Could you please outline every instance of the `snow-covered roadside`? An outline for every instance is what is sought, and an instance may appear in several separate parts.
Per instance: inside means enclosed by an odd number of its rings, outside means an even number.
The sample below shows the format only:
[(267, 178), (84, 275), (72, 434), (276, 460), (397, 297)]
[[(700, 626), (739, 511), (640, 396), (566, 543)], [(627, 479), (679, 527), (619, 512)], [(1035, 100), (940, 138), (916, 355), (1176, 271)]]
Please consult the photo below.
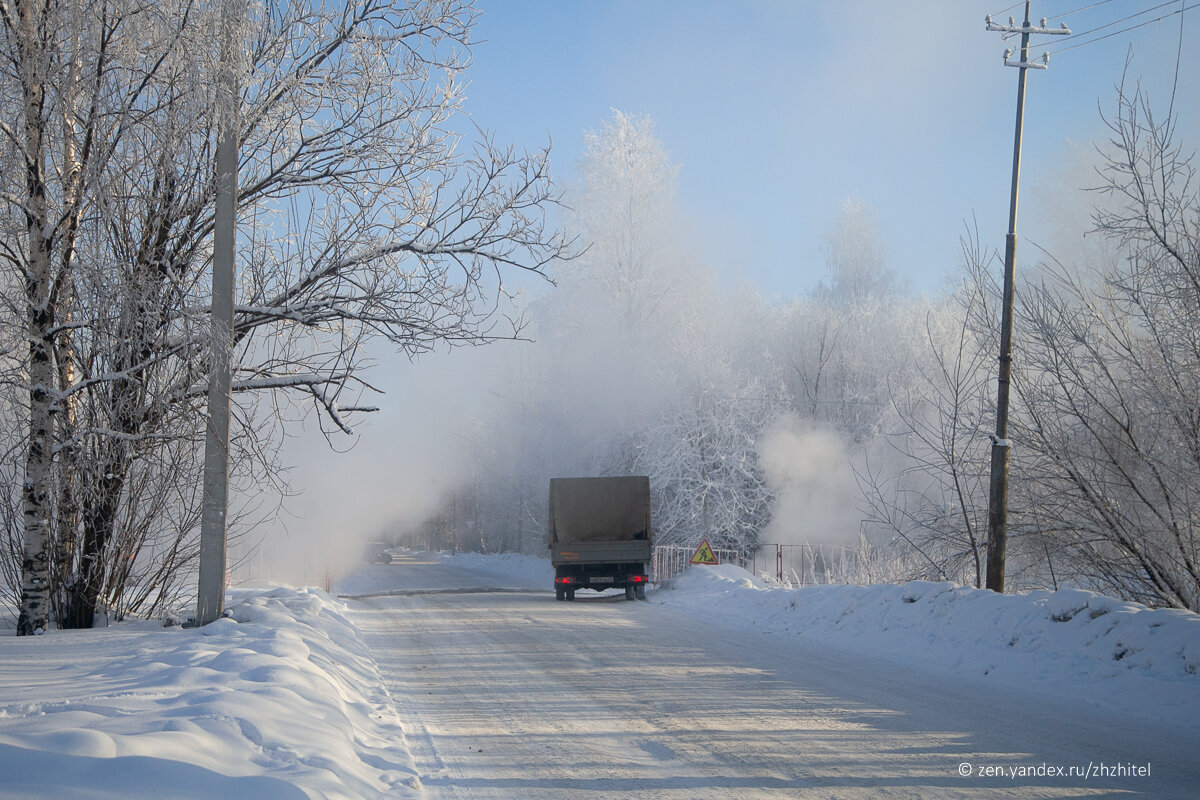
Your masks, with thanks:
[[(0, 800), (71, 797), (86, 800), (163, 797), (267, 800), (424, 797), (413, 760), (376, 664), (340, 603), (317, 589), (244, 589), (231, 592), (232, 617), (195, 631), (162, 627), (159, 623), (129, 622), (91, 631), (53, 631), (34, 639), (0, 631)], [(1200, 732), (1200, 616), (1183, 611), (1153, 610), (1078, 590), (1003, 596), (948, 584), (912, 583), (903, 586), (770, 588), (746, 571), (729, 565), (693, 568), (649, 600), (711, 621), (716, 634), (723, 625), (800, 638), (816, 646), (855, 651), (886, 661), (1069, 700)], [(548, 562), (530, 556), (426, 555), (461, 569), (481, 586), (550, 590)], [(338, 591), (365, 594), (395, 590), (395, 571), (368, 566), (339, 584)]]
[(87, 800), (145, 797), (261, 800), (319, 798), (423, 797), (409, 751), (376, 665), (338, 602), (319, 590), (234, 590), (229, 606), (233, 616), (197, 630), (162, 627), (161, 623), (129, 622), (91, 631), (53, 631), (34, 639), (0, 635), (0, 798), (73, 798)]
[(725, 624), (799, 637), (811, 643), (868, 654), (890, 662), (989, 683), (1200, 731), (1200, 615), (1185, 611), (1149, 608), (1077, 589), (1008, 596), (947, 583), (914, 582), (903, 585), (772, 588), (743, 569), (730, 565), (692, 567), (654, 599)]

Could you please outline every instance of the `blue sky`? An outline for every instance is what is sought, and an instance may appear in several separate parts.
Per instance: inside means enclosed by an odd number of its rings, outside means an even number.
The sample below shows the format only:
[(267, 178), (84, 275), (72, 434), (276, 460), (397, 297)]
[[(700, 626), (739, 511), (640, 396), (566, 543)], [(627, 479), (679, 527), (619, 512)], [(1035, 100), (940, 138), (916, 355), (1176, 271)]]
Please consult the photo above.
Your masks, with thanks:
[[(500, 140), (533, 149), (552, 136), (554, 173), (564, 184), (574, 180), (585, 130), (598, 130), (614, 109), (653, 118), (659, 138), (680, 167), (678, 196), (699, 256), (732, 279), (750, 281), (769, 296), (786, 297), (809, 290), (824, 274), (822, 239), (848, 197), (866, 201), (877, 217), (887, 265), (918, 291), (935, 291), (957, 266), (964, 222), (975, 218), (986, 245), (1002, 248), (1006, 228), (1018, 69), (1003, 67), (1001, 34), (985, 31), (985, 14), (1020, 17), (1024, 7), (959, 0), (899, 3), (796, 0), (478, 0), (480, 19), (466, 106), (476, 121)], [(1050, 70), (1029, 71), (1019, 233), (1024, 242), (1050, 242), (1055, 208), (1080, 202), (1078, 154), (1106, 135), (1098, 111), (1111, 109), (1126, 57), (1132, 47), (1132, 73), (1165, 113), (1174, 74), (1181, 15), (1090, 44), (1077, 44), (1178, 9), (1179, 1), (1086, 37), (1047, 37), (1033, 50), (1073, 48), (1051, 56)], [(1183, 14), (1183, 54), (1176, 103), (1181, 133), (1192, 150), (1200, 147), (1200, 13), (1199, 9)], [(1033, 13), (1081, 33), (1161, 4), (1156, 0), (1034, 0)], [(1095, 5), (1060, 19), (1055, 15)]]

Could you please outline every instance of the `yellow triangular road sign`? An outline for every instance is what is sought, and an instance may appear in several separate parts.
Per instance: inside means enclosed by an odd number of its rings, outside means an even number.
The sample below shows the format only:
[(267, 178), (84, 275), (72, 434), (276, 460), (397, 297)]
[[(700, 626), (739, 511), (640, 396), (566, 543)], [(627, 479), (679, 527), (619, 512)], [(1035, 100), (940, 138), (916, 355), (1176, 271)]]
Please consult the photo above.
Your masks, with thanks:
[(716, 565), (719, 563), (707, 539), (704, 539), (691, 558), (690, 563), (695, 564)]

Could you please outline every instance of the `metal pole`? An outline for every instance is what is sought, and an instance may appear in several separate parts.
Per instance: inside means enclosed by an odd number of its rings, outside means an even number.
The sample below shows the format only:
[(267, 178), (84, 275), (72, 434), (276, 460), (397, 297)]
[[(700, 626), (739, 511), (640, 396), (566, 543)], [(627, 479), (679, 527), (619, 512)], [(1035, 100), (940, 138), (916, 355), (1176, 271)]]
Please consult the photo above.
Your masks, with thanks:
[[(1016, 232), (1025, 91), (1027, 69), (1019, 68), (1008, 232), (1006, 239), (997, 401), (996, 429), (992, 440), (989, 511), (988, 515), (989, 531), (987, 554), (986, 588), (998, 592), (1004, 592), (1010, 453), (1008, 428), (1015, 276)], [(1024, 26), (1021, 39), (1021, 63), (1028, 63), (1030, 16), (1030, 0), (1026, 0)]]
[(226, 573), (226, 520), (228, 504), (228, 472), (230, 429), (231, 358), (234, 290), (234, 266), (236, 222), (237, 142), (237, 72), (235, 66), (233, 13), (228, 2), (222, 12), (221, 81), (218, 97), (219, 138), (216, 153), (216, 204), (215, 211), (211, 322), (210, 379), (208, 394), (208, 417), (204, 465), (198, 595), (195, 625), (207, 625), (223, 614)]

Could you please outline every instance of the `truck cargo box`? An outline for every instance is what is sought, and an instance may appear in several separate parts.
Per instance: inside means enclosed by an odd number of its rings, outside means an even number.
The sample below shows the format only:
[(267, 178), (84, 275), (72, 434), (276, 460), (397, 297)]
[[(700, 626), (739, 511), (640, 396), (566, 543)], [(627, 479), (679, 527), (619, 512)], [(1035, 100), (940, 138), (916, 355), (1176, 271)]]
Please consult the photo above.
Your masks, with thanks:
[(650, 503), (649, 478), (644, 476), (576, 478), (555, 478), (550, 481), (549, 529), (551, 542), (625, 541), (639, 539), (650, 540)]
[(623, 476), (619, 477), (557, 478), (550, 480), (548, 527), (548, 543), (555, 572), (556, 598), (572, 600), (578, 588), (597, 590), (624, 588), (628, 599), (645, 598), (645, 585), (648, 580), (646, 566), (651, 558), (651, 519), (649, 478), (644, 476)]
[(648, 562), (651, 558), (651, 546), (649, 540), (635, 540), (622, 542), (599, 541), (595, 542), (560, 542), (551, 545), (551, 559), (553, 566), (561, 563), (634, 562)]

